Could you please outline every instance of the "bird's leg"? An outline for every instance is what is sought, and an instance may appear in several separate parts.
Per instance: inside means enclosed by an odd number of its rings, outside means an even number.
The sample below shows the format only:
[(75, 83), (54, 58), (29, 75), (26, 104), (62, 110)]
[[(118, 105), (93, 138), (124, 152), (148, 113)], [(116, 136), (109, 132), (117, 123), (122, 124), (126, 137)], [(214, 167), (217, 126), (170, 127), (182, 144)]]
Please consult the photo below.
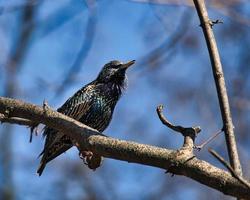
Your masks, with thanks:
[(73, 144), (78, 148), (79, 152), (79, 156), (88, 167), (89, 168), (93, 170), (94, 170), (99, 167), (101, 166), (102, 161), (102, 157), (98, 154), (89, 150), (88, 150), (85, 148), (81, 148), (79, 144), (80, 143), (78, 143), (74, 141), (73, 140)]
[(79, 144), (76, 142), (75, 144), (79, 151), (79, 155), (80, 159), (82, 159), (84, 163), (84, 164), (88, 165), (88, 164), (91, 160), (93, 156), (93, 152), (90, 151), (86, 149), (81, 149)]

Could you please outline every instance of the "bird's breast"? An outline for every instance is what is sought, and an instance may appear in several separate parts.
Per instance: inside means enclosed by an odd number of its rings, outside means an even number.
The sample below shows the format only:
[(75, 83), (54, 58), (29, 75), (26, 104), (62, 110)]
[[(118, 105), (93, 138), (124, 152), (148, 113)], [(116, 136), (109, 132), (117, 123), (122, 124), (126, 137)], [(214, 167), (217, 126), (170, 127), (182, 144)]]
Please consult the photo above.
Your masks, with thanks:
[(112, 118), (113, 111), (116, 103), (114, 100), (105, 97), (99, 96), (95, 97), (93, 97), (91, 106), (90, 107), (88, 111), (84, 114), (80, 120), (83, 123), (101, 132), (105, 129), (106, 129), (110, 122)]

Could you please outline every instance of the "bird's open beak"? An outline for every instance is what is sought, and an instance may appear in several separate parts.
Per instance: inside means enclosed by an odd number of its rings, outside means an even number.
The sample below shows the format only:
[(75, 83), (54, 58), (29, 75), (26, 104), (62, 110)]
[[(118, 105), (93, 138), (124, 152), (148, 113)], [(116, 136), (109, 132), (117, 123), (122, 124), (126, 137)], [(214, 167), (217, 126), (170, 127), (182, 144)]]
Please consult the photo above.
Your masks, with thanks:
[(135, 60), (131, 60), (133, 61), (130, 61), (126, 63), (122, 64), (121, 68), (119, 69), (127, 69), (128, 68), (135, 63)]

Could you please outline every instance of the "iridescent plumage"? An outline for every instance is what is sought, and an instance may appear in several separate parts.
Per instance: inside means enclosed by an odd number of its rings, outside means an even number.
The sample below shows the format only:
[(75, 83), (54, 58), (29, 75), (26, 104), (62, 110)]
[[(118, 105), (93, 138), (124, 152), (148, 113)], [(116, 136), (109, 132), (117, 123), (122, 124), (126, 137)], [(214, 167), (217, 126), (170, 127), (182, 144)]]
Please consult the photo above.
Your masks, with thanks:
[[(118, 61), (111, 61), (105, 65), (101, 71), (96, 79), (79, 90), (62, 105), (57, 111), (73, 118), (101, 132), (105, 130), (110, 123), (115, 106), (119, 99), (126, 84), (126, 69), (134, 63), (134, 60), (124, 64)], [(66, 151), (73, 146), (73, 145), (69, 137), (60, 133), (56, 130), (46, 126), (43, 134), (46, 138), (45, 142), (44, 149), (40, 155), (42, 158), (37, 173), (41, 175), (47, 163)]]

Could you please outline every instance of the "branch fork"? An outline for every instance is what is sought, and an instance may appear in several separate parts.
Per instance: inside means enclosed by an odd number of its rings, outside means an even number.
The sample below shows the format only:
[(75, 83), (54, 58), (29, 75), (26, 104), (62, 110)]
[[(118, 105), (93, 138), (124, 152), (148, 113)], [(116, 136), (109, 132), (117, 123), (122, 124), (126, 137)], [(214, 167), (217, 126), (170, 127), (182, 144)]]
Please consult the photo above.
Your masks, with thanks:
[(201, 25), (208, 49), (209, 54), (215, 83), (219, 102), (222, 120), (223, 122), (225, 137), (228, 153), (230, 163), (233, 168), (239, 176), (242, 176), (242, 170), (240, 161), (237, 148), (235, 136), (229, 103), (226, 86), (224, 77), (223, 72), (222, 63), (221, 65), (220, 57), (212, 27), (215, 24), (221, 23), (221, 20), (211, 21), (209, 18), (208, 14), (204, 0), (193, 0)]

